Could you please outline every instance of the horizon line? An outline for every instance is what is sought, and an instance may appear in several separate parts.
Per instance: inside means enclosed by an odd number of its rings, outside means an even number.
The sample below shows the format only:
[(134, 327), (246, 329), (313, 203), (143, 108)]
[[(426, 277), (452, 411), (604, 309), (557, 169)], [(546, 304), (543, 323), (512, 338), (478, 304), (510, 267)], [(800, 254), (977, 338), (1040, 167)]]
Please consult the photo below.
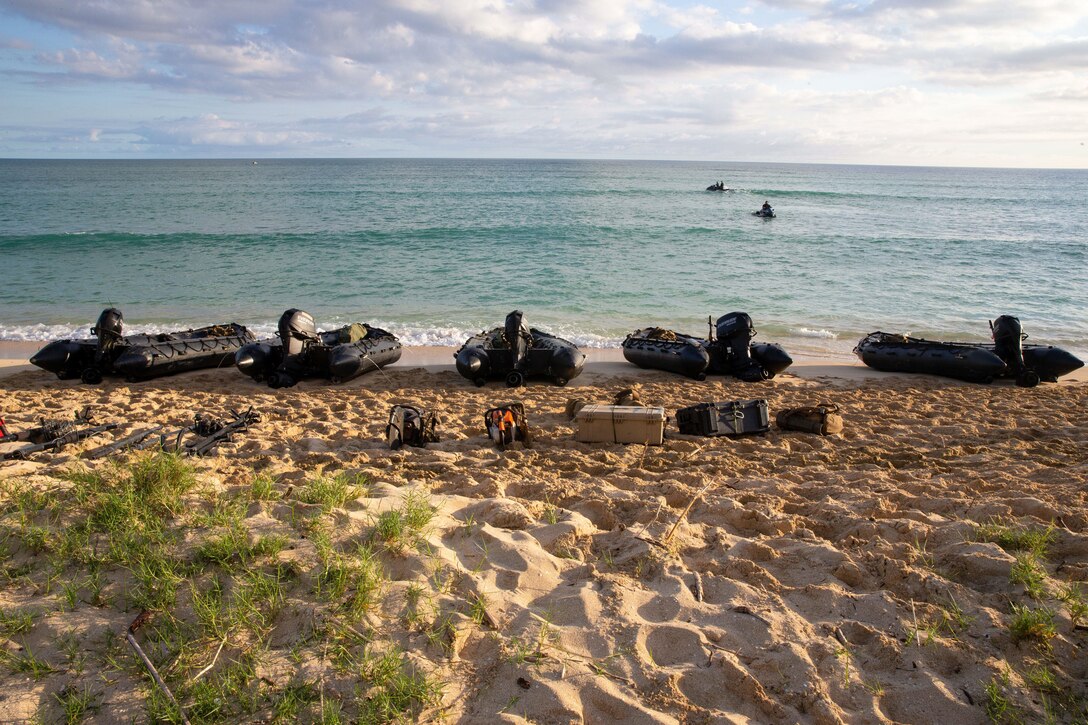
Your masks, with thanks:
[(130, 157), (68, 157), (0, 156), (0, 162), (19, 161), (50, 162), (85, 162), (196, 161), (424, 161), (508, 161), (651, 163), (731, 164), (778, 166), (821, 166), (887, 168), (987, 170), (1030, 171), (1088, 171), (1088, 167), (984, 166), (980, 165), (962, 166), (947, 166), (928, 164), (837, 162), (815, 161), (741, 161), (674, 159), (565, 157), (542, 157), (428, 156), (354, 156), (348, 157), (326, 156), (152, 156)]

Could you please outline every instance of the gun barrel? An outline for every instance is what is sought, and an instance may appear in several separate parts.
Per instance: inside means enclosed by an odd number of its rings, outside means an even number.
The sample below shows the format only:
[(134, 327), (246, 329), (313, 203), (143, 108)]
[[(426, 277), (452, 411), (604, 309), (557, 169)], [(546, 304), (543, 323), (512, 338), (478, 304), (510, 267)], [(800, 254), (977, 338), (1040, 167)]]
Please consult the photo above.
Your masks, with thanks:
[(32, 454), (48, 450), (59, 452), (66, 444), (78, 441), (105, 431), (117, 428), (119, 424), (111, 423), (69, 432), (51, 440), (14, 450), (0, 455), (0, 460), (23, 459)]
[(152, 428), (136, 432), (119, 440), (84, 453), (82, 457), (89, 460), (95, 460), (133, 447), (151, 435), (161, 430), (163, 426), (158, 425)]
[(259, 415), (251, 408), (243, 413), (232, 412), (235, 417), (233, 421), (224, 425), (213, 433), (186, 446), (187, 453), (191, 455), (202, 456), (208, 453), (221, 442), (229, 440), (234, 432), (246, 430), (251, 425), (259, 421)]

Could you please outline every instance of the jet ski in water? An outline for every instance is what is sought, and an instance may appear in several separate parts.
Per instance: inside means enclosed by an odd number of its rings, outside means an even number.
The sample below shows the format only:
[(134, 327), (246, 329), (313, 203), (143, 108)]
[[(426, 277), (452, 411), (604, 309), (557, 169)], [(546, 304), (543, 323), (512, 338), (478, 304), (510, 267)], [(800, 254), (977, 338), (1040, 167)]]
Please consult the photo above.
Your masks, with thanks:
[(733, 191), (733, 189), (724, 186), (724, 182), (718, 182), (707, 187), (706, 186), (706, 191), (729, 192)]
[(1074, 355), (1060, 348), (1045, 345), (1023, 344), (1025, 337), (1019, 318), (1004, 315), (991, 322), (994, 344), (984, 344), (928, 341), (899, 334), (875, 332), (860, 340), (854, 351), (867, 366), (883, 371), (929, 374), (986, 384), (998, 378), (1014, 378), (1020, 387), (1033, 387), (1041, 382), (1057, 382), (1058, 378), (1082, 367), (1084, 363)]
[(622, 344), (624, 358), (640, 367), (664, 370), (702, 381), (708, 373), (731, 375), (747, 382), (754, 382), (770, 379), (790, 366), (793, 360), (780, 345), (768, 343), (752, 344), (751, 340), (756, 334), (751, 317), (744, 312), (733, 312), (719, 318), (710, 328), (710, 338), (703, 339), (660, 328), (639, 329), (628, 335)]
[(522, 311), (513, 311), (506, 318), (504, 326), (480, 333), (468, 339), (454, 355), (458, 372), (478, 386), (484, 385), (489, 380), (504, 379), (508, 387), (519, 387), (530, 377), (550, 377), (557, 385), (562, 386), (581, 373), (586, 357), (574, 343), (524, 325)]
[(121, 376), (130, 381), (144, 380), (191, 370), (229, 365), (236, 350), (255, 339), (245, 327), (234, 323), (223, 324), (176, 332), (145, 335), (123, 335), (123, 315), (117, 308), (108, 308), (101, 313), (91, 332), (94, 338), (68, 339), (51, 342), (30, 358), (31, 363), (64, 379), (80, 378), (86, 384), (99, 384), (106, 375)]
[(312, 315), (302, 310), (290, 309), (283, 313), (278, 323), (278, 337), (248, 344), (237, 351), (235, 361), (239, 370), (257, 381), (266, 380), (271, 388), (291, 387), (304, 378), (318, 377), (327, 379), (334, 383), (345, 381), (396, 362), (401, 357), (402, 347), (400, 341), (391, 333), (369, 325), (357, 323), (326, 332), (318, 332)]
[(776, 218), (776, 213), (772, 207), (765, 207), (751, 213), (754, 216), (766, 218)]

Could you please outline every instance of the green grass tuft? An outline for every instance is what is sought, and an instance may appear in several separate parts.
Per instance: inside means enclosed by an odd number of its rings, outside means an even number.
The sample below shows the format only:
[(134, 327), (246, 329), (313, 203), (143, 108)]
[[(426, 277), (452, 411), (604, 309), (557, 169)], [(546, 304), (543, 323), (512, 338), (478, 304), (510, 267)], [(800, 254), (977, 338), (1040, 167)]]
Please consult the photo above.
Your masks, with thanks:
[(1004, 688), (1008, 683), (1008, 677), (1007, 673), (1002, 676), (1000, 682), (997, 676), (993, 678), (985, 685), (985, 712), (992, 723), (1005, 723), (1007, 719), (1016, 715), (1016, 709), (1004, 692)]
[(1046, 573), (1033, 553), (1024, 553), (1017, 556), (1010, 572), (1010, 583), (1023, 585), (1027, 595), (1036, 600), (1042, 599), (1047, 595), (1046, 580)]
[(274, 571), (268, 572), (257, 570), (246, 571), (241, 575), (226, 614), (226, 620), (231, 627), (247, 630), (259, 638), (263, 638), (271, 628), (285, 603), (285, 585), (294, 577), (286, 567), (277, 567)]
[(261, 473), (254, 477), (250, 485), (249, 496), (251, 501), (265, 501), (279, 499), (280, 495), (276, 488), (277, 481), (275, 477), (266, 473)]
[(373, 527), (372, 536), (383, 543), (389, 551), (401, 552), (419, 544), (434, 515), (435, 509), (423, 494), (413, 491), (406, 496), (401, 508), (388, 510), (379, 515)]
[(996, 543), (1002, 548), (1010, 552), (1027, 552), (1041, 559), (1045, 559), (1050, 545), (1055, 541), (1057, 535), (1053, 525), (1044, 529), (1024, 527), (1017, 527), (1004, 523), (999, 519), (995, 519), (987, 523), (980, 525), (976, 532), (976, 540)]
[(94, 693), (86, 686), (80, 688), (70, 685), (53, 694), (54, 699), (60, 704), (63, 721), (68, 725), (74, 725), (83, 721), (97, 710), (102, 693)]
[(362, 474), (349, 475), (343, 472), (332, 477), (322, 475), (310, 480), (299, 491), (297, 495), (298, 500), (304, 503), (320, 505), (323, 513), (329, 513), (332, 509), (341, 507), (348, 501), (357, 498), (364, 493), (369, 485), (369, 477)]
[(199, 560), (214, 563), (229, 571), (233, 571), (247, 567), (253, 562), (262, 558), (273, 557), (287, 546), (289, 542), (286, 536), (276, 534), (263, 536), (251, 542), (248, 530), (239, 525), (229, 528), (226, 533), (209, 538), (197, 548), (197, 556)]
[(35, 655), (28, 646), (24, 646), (21, 651), (13, 652), (0, 647), (0, 663), (8, 667), (13, 673), (26, 674), (37, 680), (56, 671), (48, 662)]
[(186, 458), (180, 454), (172, 453), (159, 453), (155, 455), (138, 457), (130, 465), (128, 482), (135, 494), (141, 498), (146, 507), (171, 515), (176, 515), (182, 511), (181, 496), (191, 490), (196, 484), (195, 470)]
[(310, 703), (316, 702), (319, 698), (319, 691), (314, 683), (295, 683), (287, 686), (273, 695), (272, 708), (274, 722), (292, 723), (299, 721), (300, 716)]
[(0, 635), (7, 637), (11, 637), (18, 634), (24, 634), (28, 632), (32, 629), (37, 613), (21, 609), (9, 610), (0, 609)]
[(1083, 622), (1088, 621), (1088, 597), (1078, 583), (1069, 583), (1058, 593), (1058, 599), (1066, 604), (1069, 614), (1072, 626), (1077, 627)]
[(324, 569), (317, 577), (315, 583), (315, 593), (329, 601), (342, 602), (342, 608), (352, 620), (357, 620), (378, 605), (387, 582), (387, 578), (378, 556), (370, 545), (364, 544), (359, 546), (353, 556), (334, 554), (326, 561)]
[(369, 656), (362, 662), (360, 674), (368, 686), (361, 690), (356, 700), (359, 707), (359, 721), (381, 723), (409, 721), (417, 718), (424, 708), (439, 701), (444, 687), (440, 682), (414, 670), (398, 648), (394, 647), (379, 655)]
[[(252, 720), (241, 716), (257, 712), (263, 700), (259, 687), (260, 683), (256, 675), (256, 663), (252, 655), (244, 654), (228, 662), (224, 666), (188, 687), (185, 693), (187, 714), (193, 722), (224, 722)], [(174, 717), (165, 717), (169, 721), (173, 721)]]
[(1041, 692), (1060, 693), (1061, 689), (1057, 682), (1054, 672), (1048, 667), (1042, 664), (1038, 664), (1031, 667), (1024, 672), (1024, 679), (1035, 689)]
[(1037, 639), (1045, 643), (1055, 636), (1054, 613), (1045, 607), (1034, 609), (1016, 604), (1012, 604), (1012, 620), (1008, 623), (1013, 642), (1019, 642), (1026, 639)]

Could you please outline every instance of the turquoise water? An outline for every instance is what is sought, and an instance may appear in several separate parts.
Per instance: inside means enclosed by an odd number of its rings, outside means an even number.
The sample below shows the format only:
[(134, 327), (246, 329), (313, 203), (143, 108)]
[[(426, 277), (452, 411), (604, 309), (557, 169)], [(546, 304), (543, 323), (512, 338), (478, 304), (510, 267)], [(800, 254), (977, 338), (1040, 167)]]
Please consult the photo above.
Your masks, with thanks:
[[(86, 331), (103, 306), (119, 306), (132, 330), (163, 329), (234, 320), (267, 333), (285, 307), (307, 308), (323, 327), (363, 320), (392, 329), (408, 344), (458, 344), (470, 333), (498, 324), (510, 309), (523, 309), (531, 323), (588, 345), (613, 346), (635, 327), (655, 324), (701, 334), (708, 316), (744, 309), (755, 318), (760, 340), (780, 341), (799, 353), (846, 355), (860, 336), (877, 329), (945, 339), (985, 339), (988, 320), (1000, 314), (1017, 314), (1033, 339), (1088, 353), (1088, 171), (958, 169), (676, 162), (472, 160), (5, 161), (0, 162), (0, 339), (44, 339)], [(767, 221), (750, 215), (767, 199), (779, 217)], [(719, 179), (737, 191), (722, 194), (702, 190)]]

